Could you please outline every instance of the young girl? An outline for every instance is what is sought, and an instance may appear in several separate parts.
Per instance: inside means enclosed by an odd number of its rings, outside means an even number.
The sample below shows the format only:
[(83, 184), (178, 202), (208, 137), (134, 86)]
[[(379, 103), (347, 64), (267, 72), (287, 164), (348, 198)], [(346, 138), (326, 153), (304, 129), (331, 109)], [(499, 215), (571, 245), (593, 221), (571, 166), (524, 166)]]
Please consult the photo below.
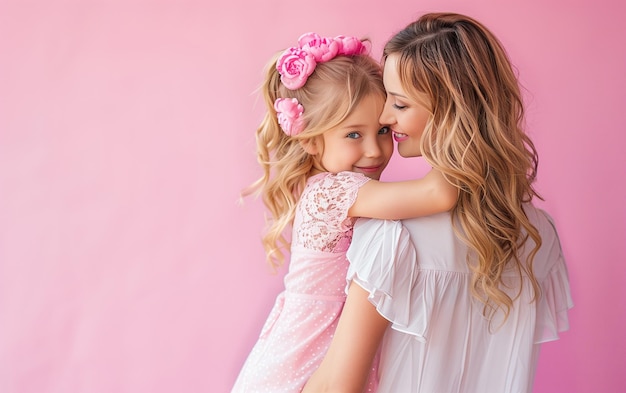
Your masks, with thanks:
[(568, 328), (567, 310), (572, 306), (567, 271), (555, 226), (547, 214), (530, 203), (537, 194), (532, 186), (537, 171), (537, 156), (534, 146), (522, 129), (523, 107), (518, 82), (504, 50), (493, 34), (474, 19), (459, 14), (427, 14), (395, 35), (384, 47), (384, 82), (388, 97), (380, 120), (392, 128), (402, 157), (422, 156), (461, 189), (457, 204), (452, 212), (397, 222), (361, 219), (354, 228), (354, 240), (347, 254), (350, 261), (348, 297), (327, 356), (303, 392), (361, 392), (376, 350), (382, 339), (379, 368), (381, 393), (444, 392), (531, 392), (541, 343), (557, 339), (560, 332)]
[[(436, 171), (432, 171), (422, 179), (408, 182), (382, 183), (377, 180), (391, 157), (393, 145), (389, 129), (378, 122), (385, 100), (380, 65), (368, 55), (367, 43), (353, 37), (325, 38), (309, 32), (300, 38), (296, 47), (289, 48), (271, 62), (262, 88), (268, 111), (257, 132), (258, 157), (265, 174), (251, 189), (261, 191), (265, 204), (273, 216), (264, 240), (268, 260), (276, 267), (284, 260), (282, 249), (290, 244), (283, 234), (286, 228), (292, 226), (290, 268), (284, 279), (285, 289), (278, 297), (258, 340), (243, 367), (232, 392), (299, 392), (320, 362), (330, 342), (345, 300), (345, 282), (348, 265), (345, 254), (351, 240), (354, 221), (357, 216), (395, 219), (427, 215), (448, 210), (456, 203), (457, 191)], [(367, 388), (373, 391), (377, 385), (374, 372)]]

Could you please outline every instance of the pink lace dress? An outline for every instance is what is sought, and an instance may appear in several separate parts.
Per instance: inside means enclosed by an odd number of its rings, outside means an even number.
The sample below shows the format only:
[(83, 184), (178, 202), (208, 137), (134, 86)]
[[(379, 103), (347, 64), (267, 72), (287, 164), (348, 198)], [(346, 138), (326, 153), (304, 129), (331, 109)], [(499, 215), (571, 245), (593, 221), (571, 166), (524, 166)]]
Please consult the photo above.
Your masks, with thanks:
[[(260, 392), (283, 393), (299, 392), (321, 362), (331, 342), (346, 296), (344, 291), (348, 266), (346, 252), (351, 241), (355, 219), (347, 217), (348, 210), (355, 200), (359, 188), (369, 180), (365, 175), (349, 172), (342, 172), (337, 174), (323, 173), (310, 177), (298, 205), (294, 221), (289, 270), (284, 279), (285, 289), (278, 297), (254, 347), (248, 357), (231, 392)], [(373, 369), (366, 392), (376, 391), (376, 373)]]

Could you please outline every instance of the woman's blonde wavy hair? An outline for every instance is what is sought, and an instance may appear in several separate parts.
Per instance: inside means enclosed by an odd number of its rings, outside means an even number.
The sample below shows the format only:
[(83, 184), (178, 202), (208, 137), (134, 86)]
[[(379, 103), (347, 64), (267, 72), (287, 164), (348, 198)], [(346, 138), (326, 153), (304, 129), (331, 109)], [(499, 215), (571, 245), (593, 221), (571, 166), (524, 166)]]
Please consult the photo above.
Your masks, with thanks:
[[(380, 64), (368, 55), (338, 56), (327, 62), (317, 64), (315, 70), (308, 78), (304, 86), (295, 90), (289, 90), (280, 81), (280, 76), (276, 68), (276, 61), (281, 53), (277, 53), (266, 67), (265, 78), (261, 88), (267, 111), (256, 132), (257, 152), (257, 159), (263, 170), (262, 176), (243, 192), (244, 196), (253, 193), (260, 194), (271, 216), (267, 222), (267, 227), (262, 240), (268, 261), (273, 268), (279, 267), (283, 262), (291, 241), (285, 237), (285, 230), (292, 227), (296, 206), (307, 179), (315, 169), (324, 171), (318, 159), (319, 155), (312, 156), (306, 152), (304, 147), (310, 143), (316, 143), (318, 150), (323, 148), (321, 135), (326, 131), (335, 127), (347, 118), (364, 98), (373, 94), (380, 96), (384, 101), (385, 93)], [(287, 136), (278, 125), (274, 102), (278, 98), (296, 98), (304, 108), (303, 115), (305, 128), (299, 135)]]
[[(533, 259), (541, 244), (540, 234), (526, 216), (523, 204), (539, 196), (532, 185), (536, 178), (538, 159), (535, 147), (523, 129), (524, 109), (518, 80), (501, 43), (488, 29), (474, 19), (462, 15), (447, 13), (433, 13), (424, 15), (394, 36), (384, 47), (383, 58), (396, 54), (398, 74), (407, 93), (417, 99), (418, 93), (427, 94), (431, 101), (432, 118), (424, 131), (421, 148), (424, 158), (435, 168), (439, 169), (460, 191), (458, 202), (452, 214), (456, 233), (470, 248), (468, 263), (473, 272), (473, 293), (484, 305), (483, 313), (491, 320), (497, 310), (504, 310), (504, 321), (508, 316), (514, 300), (521, 293), (521, 286), (512, 297), (504, 289), (503, 272), (511, 267), (517, 270), (520, 277), (526, 275), (532, 284), (535, 301), (540, 295), (540, 287), (533, 273)], [(530, 237), (535, 244), (526, 261), (520, 260), (521, 251)]]

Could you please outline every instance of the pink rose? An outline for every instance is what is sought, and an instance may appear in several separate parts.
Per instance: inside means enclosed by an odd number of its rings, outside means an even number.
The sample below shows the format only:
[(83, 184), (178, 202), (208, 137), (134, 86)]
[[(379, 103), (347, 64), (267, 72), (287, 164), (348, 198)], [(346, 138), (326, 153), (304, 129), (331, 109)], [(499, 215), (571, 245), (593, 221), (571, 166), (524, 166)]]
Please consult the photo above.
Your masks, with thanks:
[(370, 47), (364, 43), (359, 39), (355, 37), (338, 36), (334, 38), (322, 37), (315, 33), (306, 33), (301, 36), (298, 41), (298, 47), (292, 47), (284, 51), (277, 61), (276, 67), (281, 76), (281, 81), (285, 87), (291, 90), (295, 90), (304, 86), (308, 78), (314, 71), (317, 64), (329, 61), (338, 55), (357, 55), (369, 52)]
[(308, 77), (314, 71), (316, 64), (314, 56), (306, 51), (292, 47), (285, 51), (278, 60), (276, 67), (281, 76), (281, 81), (288, 89), (293, 90), (300, 88), (305, 84)]
[(315, 33), (306, 33), (301, 36), (298, 41), (300, 48), (312, 54), (317, 62), (325, 62), (330, 60), (336, 56), (340, 47), (339, 43), (332, 38), (328, 38), (322, 37)]
[(307, 45), (312, 42), (321, 41), (322, 37), (318, 34), (313, 32), (309, 32), (301, 35), (298, 40), (298, 44), (300, 48), (305, 47), (303, 46)]
[(369, 49), (361, 40), (357, 38), (352, 36), (348, 37), (341, 35), (334, 38), (339, 44), (339, 54), (346, 55), (357, 55), (367, 53)]
[(303, 107), (296, 98), (278, 98), (274, 104), (274, 109), (276, 110), (278, 122), (285, 134), (292, 136), (296, 135), (303, 131), (304, 127), (304, 121), (302, 117), (303, 111)]

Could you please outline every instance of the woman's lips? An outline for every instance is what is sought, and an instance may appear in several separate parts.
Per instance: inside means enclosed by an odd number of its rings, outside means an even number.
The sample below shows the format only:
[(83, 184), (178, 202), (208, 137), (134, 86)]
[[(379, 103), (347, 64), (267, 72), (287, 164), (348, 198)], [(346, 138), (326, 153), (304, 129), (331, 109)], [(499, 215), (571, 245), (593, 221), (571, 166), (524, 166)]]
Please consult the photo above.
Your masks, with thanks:
[(396, 132), (394, 132), (393, 135), (394, 140), (397, 142), (401, 142), (406, 140), (409, 138), (407, 134), (400, 133)]

